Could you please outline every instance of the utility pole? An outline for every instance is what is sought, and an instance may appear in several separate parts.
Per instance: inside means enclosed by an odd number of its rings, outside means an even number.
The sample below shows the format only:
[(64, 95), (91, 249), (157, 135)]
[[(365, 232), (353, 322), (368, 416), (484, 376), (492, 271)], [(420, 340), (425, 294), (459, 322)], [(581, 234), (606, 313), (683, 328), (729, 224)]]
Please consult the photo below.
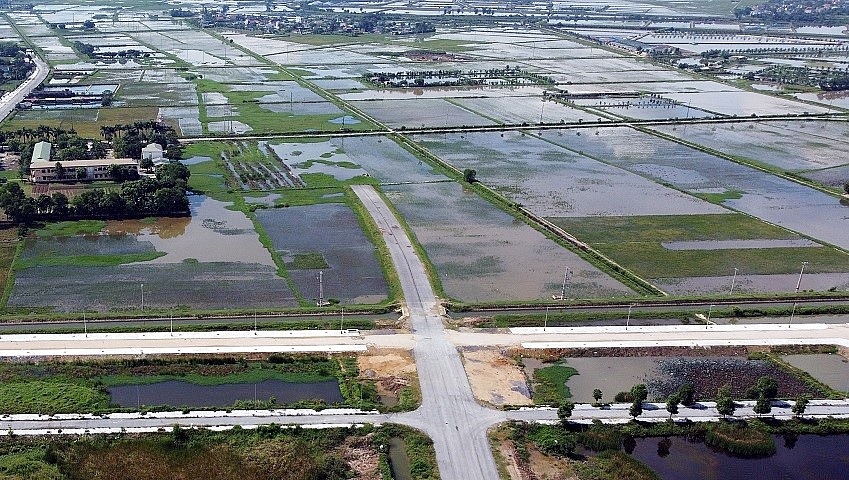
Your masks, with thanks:
[(802, 263), (800, 272), (797, 284), (795, 289), (795, 293), (799, 293), (801, 285), (802, 278), (804, 271), (804, 270), (808, 263), (807, 261), (803, 261)]
[(323, 306), (326, 304), (324, 300), (323, 283), (323, 271), (320, 270), (318, 278), (319, 280), (319, 297), (318, 301), (317, 306)]
[(731, 287), (729, 293), (729, 295), (733, 294), (736, 278), (738, 272), (738, 268), (735, 267), (734, 269), (734, 273), (732, 279)]
[(563, 282), (562, 284), (561, 295), (560, 297), (561, 301), (565, 301), (566, 285), (569, 273), (569, 269), (568, 267), (565, 269)]

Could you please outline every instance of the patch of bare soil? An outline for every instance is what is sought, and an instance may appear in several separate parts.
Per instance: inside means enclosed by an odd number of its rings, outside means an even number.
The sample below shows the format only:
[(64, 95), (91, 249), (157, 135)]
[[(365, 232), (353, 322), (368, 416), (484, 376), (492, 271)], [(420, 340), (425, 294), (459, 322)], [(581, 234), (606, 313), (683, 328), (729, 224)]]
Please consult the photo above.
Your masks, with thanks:
[(468, 349), (462, 352), (466, 371), (470, 382), (473, 393), (478, 400), (494, 405), (532, 405), (533, 403), (524, 373), (515, 360), (502, 351), (494, 349)]
[(354, 436), (348, 438), (343, 445), (339, 447), (343, 458), (357, 475), (353, 478), (360, 480), (381, 480), (381, 475), (379, 469), (379, 454), (370, 443), (370, 437), (360, 437)]
[(358, 366), (362, 377), (375, 380), (378, 392), (381, 398), (397, 401), (399, 390), (415, 381), (416, 375), (415, 363), (411, 351), (398, 349), (383, 349), (371, 351), (358, 356)]

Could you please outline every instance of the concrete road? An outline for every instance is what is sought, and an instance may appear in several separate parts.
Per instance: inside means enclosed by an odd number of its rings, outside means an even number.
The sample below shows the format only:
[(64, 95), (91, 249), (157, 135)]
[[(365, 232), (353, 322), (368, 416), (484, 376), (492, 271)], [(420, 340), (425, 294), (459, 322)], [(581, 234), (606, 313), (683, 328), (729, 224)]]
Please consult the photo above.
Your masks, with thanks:
[(406, 303), (405, 310), (411, 323), (415, 345), (413, 349), (422, 393), (422, 406), (414, 412), (398, 415), (394, 420), (423, 430), (430, 436), (434, 443), (441, 478), (447, 480), (491, 480), (499, 477), (486, 432), (491, 425), (505, 419), (504, 413), (483, 408), (475, 400), (457, 349), (449, 340), (445, 332), (439, 305), (428, 279), (423, 265), (413, 249), (409, 238), (383, 200), (371, 186), (352, 186), (353, 190), (365, 206), (380, 229), (397, 271)]
[(26, 80), (14, 90), (3, 95), (0, 99), (0, 121), (5, 120), (16, 106), (33, 90), (41, 84), (46, 78), (50, 70), (48, 65), (33, 52), (32, 58), (35, 65), (35, 69), (28, 79)]

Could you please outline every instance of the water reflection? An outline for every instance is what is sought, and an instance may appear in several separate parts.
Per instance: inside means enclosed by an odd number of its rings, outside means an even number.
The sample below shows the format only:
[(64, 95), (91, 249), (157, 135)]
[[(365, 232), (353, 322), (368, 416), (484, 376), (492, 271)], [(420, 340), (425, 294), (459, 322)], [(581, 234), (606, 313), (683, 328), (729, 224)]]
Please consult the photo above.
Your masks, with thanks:
[(715, 451), (700, 442), (689, 441), (683, 437), (635, 439), (633, 456), (645, 463), (666, 480), (692, 480), (715, 479), (729, 480), (763, 478), (803, 480), (836, 479), (846, 478), (846, 472), (849, 467), (849, 435), (818, 436), (814, 435), (787, 435), (774, 437), (779, 447), (775, 455), (765, 458), (747, 459), (732, 457), (724, 453)]
[(198, 385), (181, 381), (169, 381), (140, 385), (130, 385), (109, 387), (112, 403), (123, 407), (138, 408), (143, 405), (166, 405), (176, 407), (188, 407), (203, 408), (232, 406), (236, 401), (267, 401), (272, 398), (279, 404), (289, 404), (302, 400), (319, 399), (331, 404), (343, 401), (337, 380), (308, 383), (290, 383), (277, 380), (270, 380), (256, 383), (210, 385)]

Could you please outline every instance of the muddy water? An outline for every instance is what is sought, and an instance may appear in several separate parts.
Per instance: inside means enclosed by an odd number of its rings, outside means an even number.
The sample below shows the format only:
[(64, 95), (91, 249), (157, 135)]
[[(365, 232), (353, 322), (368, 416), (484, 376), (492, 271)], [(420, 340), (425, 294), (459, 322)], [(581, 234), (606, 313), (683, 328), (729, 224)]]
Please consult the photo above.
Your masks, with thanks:
[(191, 217), (171, 218), (158, 218), (154, 221), (146, 220), (128, 220), (107, 222), (106, 233), (110, 235), (136, 235), (139, 242), (150, 242), (157, 250), (167, 254), (146, 264), (169, 264), (180, 263), (188, 259), (195, 259), (200, 262), (231, 262), (257, 264), (268, 266), (275, 266), (270, 253), (262, 246), (250, 220), (241, 212), (226, 209), (229, 204), (204, 196), (190, 196)]
[(849, 390), (849, 364), (843, 356), (835, 354), (810, 354), (806, 355), (786, 355), (782, 357), (786, 362), (809, 373), (817, 380), (826, 384), (830, 387), (837, 390), (844, 391)]
[(728, 480), (769, 479), (808, 480), (831, 479), (844, 479), (849, 468), (849, 435), (835, 435), (827, 436), (803, 435), (796, 437), (774, 437), (777, 445), (777, 453), (767, 458), (747, 459), (736, 458), (723, 453), (714, 451), (702, 443), (692, 443), (683, 438), (673, 437), (667, 454), (658, 447), (659, 438), (638, 438), (632, 455), (649, 466), (665, 480), (696, 480), (715, 479)]
[(179, 381), (167, 381), (150, 384), (118, 386), (109, 388), (112, 403), (124, 407), (138, 408), (143, 405), (167, 405), (175, 407), (191, 407), (202, 408), (231, 406), (237, 401), (267, 401), (273, 397), (278, 404), (290, 404), (300, 400), (319, 399), (331, 404), (343, 401), (337, 380), (308, 383), (292, 383), (274, 380), (255, 383), (212, 385), (200, 385)]
[[(733, 275), (713, 277), (699, 277), (664, 279), (651, 279), (653, 283), (668, 293), (683, 295), (713, 293), (728, 293), (732, 282)], [(789, 292), (794, 291), (798, 278), (798, 273), (789, 274), (763, 275), (738, 275), (735, 280), (734, 292), (744, 293), (775, 292)], [(826, 291), (834, 287), (837, 291), (844, 291), (849, 289), (849, 273), (823, 273), (809, 274), (805, 272), (802, 286), (803, 290)]]
[[(543, 136), (551, 139), (552, 143), (516, 132), (421, 136), (417, 139), (439, 156), (459, 168), (474, 168), (480, 180), (494, 186), (498, 192), (541, 216), (556, 217), (665, 214), (697, 214), (724, 213), (723, 209), (623, 169), (600, 162), (575, 152), (582, 152), (585, 138), (592, 137), (590, 144), (602, 143), (596, 129), (545, 132)], [(632, 149), (631, 145), (623, 143), (606, 146), (626, 153)]]
[(604, 274), (575, 254), (559, 246), (535, 230), (492, 206), (472, 193), (466, 192), (457, 183), (440, 183), (436, 184), (385, 186), (387, 195), (409, 223), (435, 265), (447, 294), (467, 301), (547, 298), (561, 291), (565, 267), (572, 272), (566, 286), (568, 297), (588, 297), (629, 294), (629, 290), (620, 283)]
[[(345, 303), (377, 303), (386, 297), (387, 289), (383, 274), (375, 255), (375, 250), (362, 231), (354, 214), (345, 204), (319, 204), (308, 206), (261, 210), (256, 212), (256, 216), (267, 232), (275, 249), (279, 251), (285, 263), (291, 262), (297, 254), (320, 253), (329, 267), (322, 270), (322, 279), (324, 298), (336, 298)], [(303, 296), (309, 299), (318, 299), (320, 287), (318, 278), (319, 270), (287, 267), (290, 276)]]

